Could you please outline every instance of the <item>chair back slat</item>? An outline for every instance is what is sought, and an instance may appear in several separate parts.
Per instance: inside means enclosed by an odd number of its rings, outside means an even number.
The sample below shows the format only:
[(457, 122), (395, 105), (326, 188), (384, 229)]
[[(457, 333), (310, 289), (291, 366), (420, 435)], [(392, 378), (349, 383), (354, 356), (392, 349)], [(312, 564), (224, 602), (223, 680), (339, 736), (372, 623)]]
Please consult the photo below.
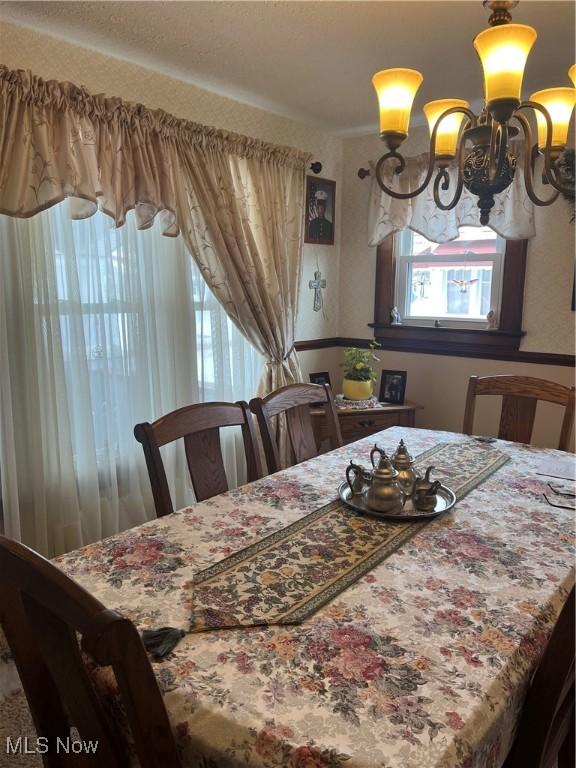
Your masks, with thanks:
[(530, 443), (536, 413), (537, 399), (528, 397), (511, 395), (505, 395), (502, 399), (502, 405), (498, 436), (502, 439), (522, 443)]
[(198, 501), (228, 491), (228, 485), (220, 443), (220, 433), (217, 427), (187, 434), (184, 438), (186, 456), (191, 479)]
[(186, 458), (193, 488), (198, 502), (228, 490), (220, 439), (220, 428), (241, 426), (247, 469), (247, 480), (251, 482), (262, 477), (262, 470), (252, 418), (246, 402), (241, 401), (236, 403), (217, 402), (196, 404), (179, 409), (160, 418), (151, 424), (147, 422), (135, 425), (134, 435), (142, 445), (150, 479), (157, 518), (174, 512), (164, 465), (159, 447), (184, 438)]
[(30, 631), (30, 624), (23, 605), (21, 595), (16, 589), (0, 584), (0, 622), (26, 695), (37, 734), (45, 737), (52, 748), (58, 737), (64, 739), (69, 735), (70, 728), (68, 718), (64, 711), (58, 690), (38, 646), (36, 635)]
[(300, 405), (292, 408), (286, 411), (286, 422), (295, 463), (297, 464), (302, 462), (317, 455), (318, 448), (314, 434), (309, 405)]
[(105, 764), (115, 768), (126, 764), (127, 758), (114, 730), (112, 722), (106, 714), (87, 673), (86, 666), (79, 647), (75, 629), (41, 604), (24, 594), (23, 603), (32, 631), (37, 639), (39, 650), (48, 667), (51, 676), (65, 710), (70, 713), (70, 725), (76, 727), (84, 741), (91, 741), (98, 744), (97, 754), (100, 760)]
[(480, 395), (502, 396), (502, 407), (498, 437), (502, 439), (526, 443), (530, 442), (534, 425), (537, 402), (542, 401), (564, 406), (564, 413), (558, 446), (560, 450), (570, 451), (570, 441), (574, 420), (575, 398), (575, 388), (532, 377), (503, 375), (499, 376), (482, 377), (472, 376), (469, 380), (462, 432), (466, 434), (473, 434), (476, 397)]
[(281, 388), (263, 398), (255, 398), (250, 401), (250, 408), (257, 418), (261, 434), (268, 470), (271, 474), (282, 469), (279, 447), (280, 432), (277, 421), (285, 415), (288, 437), (293, 456), (293, 463), (299, 463), (317, 455), (318, 451), (310, 411), (311, 406), (324, 408), (327, 424), (327, 431), (331, 449), (343, 446), (342, 437), (331, 388), (327, 385), (304, 384), (298, 383)]
[[(96, 667), (111, 667), (117, 685), (118, 701), (126, 720), (141, 768), (181, 768), (170, 724), (156, 680), (138, 632), (131, 622), (115, 612), (109, 610), (54, 565), (22, 544), (0, 536), (0, 621), (20, 676), (38, 736), (48, 739), (49, 749), (43, 757), (46, 768), (127, 768), (129, 747), (109, 700), (105, 701), (99, 685), (95, 685), (93, 675)], [(98, 742), (96, 751), (65, 754), (56, 749), (56, 739), (73, 739), (73, 727), (82, 741)]]

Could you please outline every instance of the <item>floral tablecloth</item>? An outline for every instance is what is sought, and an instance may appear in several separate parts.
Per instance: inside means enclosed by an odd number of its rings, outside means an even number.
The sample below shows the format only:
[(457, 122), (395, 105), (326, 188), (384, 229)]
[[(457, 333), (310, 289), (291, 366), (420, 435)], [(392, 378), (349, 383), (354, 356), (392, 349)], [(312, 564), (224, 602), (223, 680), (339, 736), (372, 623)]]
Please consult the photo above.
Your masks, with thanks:
[[(499, 441), (493, 445), (509, 454), (512, 460), (459, 502), (453, 511), (435, 520), (376, 568), (299, 626), (229, 630), (184, 637), (171, 658), (154, 666), (186, 766), (256, 766), (266, 768), (499, 768), (507, 754), (526, 688), (573, 581), (574, 528), (572, 511), (550, 507), (543, 498), (548, 479), (535, 474), (536, 465), (557, 453)], [(270, 477), (61, 557), (59, 565), (110, 607), (127, 614), (140, 628), (166, 626), (188, 628), (192, 598), (192, 574), (294, 521), (331, 500), (350, 458), (365, 463), (375, 440), (390, 451), (402, 436), (413, 455), (442, 442), (470, 440), (462, 435), (396, 427)], [(0, 739), (22, 733), (17, 718), (21, 697), (9, 657), (0, 650)], [(261, 575), (262, 580), (277, 578), (272, 570)]]

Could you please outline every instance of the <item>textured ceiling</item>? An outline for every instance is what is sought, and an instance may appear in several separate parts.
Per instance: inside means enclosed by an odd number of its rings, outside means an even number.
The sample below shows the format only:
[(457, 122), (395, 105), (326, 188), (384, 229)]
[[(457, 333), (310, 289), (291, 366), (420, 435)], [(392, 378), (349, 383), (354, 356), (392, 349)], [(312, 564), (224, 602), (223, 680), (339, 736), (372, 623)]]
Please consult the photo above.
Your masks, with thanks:
[[(428, 100), (446, 97), (467, 98), (477, 109), (482, 91), (481, 68), (472, 46), (472, 38), (487, 25), (487, 13), (479, 0), (460, 2), (333, 2), (329, 0), (318, 2), (227, 2), (114, 2), (0, 2), (0, 17), (142, 65), (245, 102), (291, 117), (342, 135), (367, 132), (377, 123), (376, 102), (370, 80), (375, 71), (397, 65), (422, 70), (425, 79), (416, 101), (417, 111)], [(539, 36), (527, 65), (524, 95), (541, 88), (569, 84), (566, 72), (575, 59), (574, 44), (575, 4), (570, 0), (523, 1), (514, 11), (514, 21), (534, 25)]]

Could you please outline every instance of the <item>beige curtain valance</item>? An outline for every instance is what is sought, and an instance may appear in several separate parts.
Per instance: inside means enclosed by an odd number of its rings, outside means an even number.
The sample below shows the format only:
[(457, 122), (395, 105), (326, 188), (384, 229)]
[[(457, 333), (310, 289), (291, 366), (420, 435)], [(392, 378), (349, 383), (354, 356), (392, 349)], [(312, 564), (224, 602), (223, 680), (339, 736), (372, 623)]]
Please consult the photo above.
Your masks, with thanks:
[(179, 225), (175, 198), (176, 176), (181, 173), (179, 148), (183, 146), (209, 152), (215, 151), (243, 158), (251, 158), (303, 170), (309, 155), (294, 148), (273, 145), (259, 140), (177, 118), (161, 110), (151, 110), (140, 104), (127, 103), (120, 99), (91, 94), (85, 88), (69, 83), (46, 81), (28, 71), (12, 71), (0, 65), (0, 212), (12, 216), (29, 217), (67, 198), (71, 198), (71, 215), (75, 218), (84, 218), (93, 214), (98, 207), (113, 218), (117, 227), (123, 225), (127, 211), (134, 209), (138, 227), (150, 227), (156, 214), (161, 214), (163, 234), (178, 235)]

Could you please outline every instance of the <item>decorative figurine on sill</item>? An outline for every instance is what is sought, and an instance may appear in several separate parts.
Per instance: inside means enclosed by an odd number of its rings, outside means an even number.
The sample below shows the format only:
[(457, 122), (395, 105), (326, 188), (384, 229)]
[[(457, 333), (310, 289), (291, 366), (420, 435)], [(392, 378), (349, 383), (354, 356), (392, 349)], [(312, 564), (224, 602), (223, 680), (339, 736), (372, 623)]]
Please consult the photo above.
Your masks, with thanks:
[(486, 318), (487, 322), (487, 329), (497, 329), (498, 327), (497, 319), (495, 311), (491, 309), (487, 314)]
[(390, 324), (393, 326), (398, 326), (402, 324), (401, 316), (396, 306), (394, 306), (390, 313)]

